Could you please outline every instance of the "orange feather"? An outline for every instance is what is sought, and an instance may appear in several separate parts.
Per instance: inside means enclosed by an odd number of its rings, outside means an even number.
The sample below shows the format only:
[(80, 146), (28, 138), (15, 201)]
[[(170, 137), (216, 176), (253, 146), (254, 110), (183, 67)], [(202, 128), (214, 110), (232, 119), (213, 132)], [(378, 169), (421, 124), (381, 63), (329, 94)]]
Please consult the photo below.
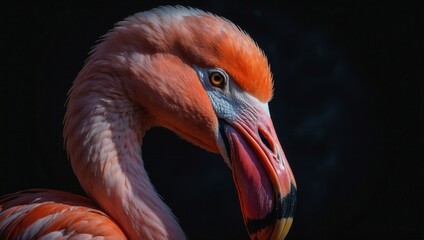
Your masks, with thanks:
[[(266, 57), (262, 51), (246, 32), (240, 34), (241, 30), (237, 26), (225, 19), (205, 14), (203, 17), (195, 16), (191, 16), (185, 21), (187, 32), (179, 32), (178, 36), (182, 45), (190, 46), (190, 51), (185, 52), (188, 54), (194, 54), (189, 58), (199, 60), (204, 63), (205, 67), (222, 67), (244, 91), (248, 92), (263, 102), (267, 102), (271, 100), (273, 89), (272, 74)], [(189, 45), (182, 43), (195, 41)], [(207, 51), (204, 49), (213, 49), (216, 51)], [(200, 31), (202, 28), (207, 30)]]
[[(73, 236), (90, 233), (91, 236), (100, 236), (109, 237), (112, 239), (128, 239), (118, 225), (97, 207), (91, 200), (84, 197), (69, 193), (60, 191), (41, 189), (33, 189), (4, 196), (0, 200), (0, 230), (0, 239), (15, 239), (21, 237), (24, 231), (28, 229), (37, 227), (37, 234), (33, 236), (37, 238), (56, 231), (61, 231), (63, 235)], [(46, 219), (46, 221), (36, 223), (41, 219)]]

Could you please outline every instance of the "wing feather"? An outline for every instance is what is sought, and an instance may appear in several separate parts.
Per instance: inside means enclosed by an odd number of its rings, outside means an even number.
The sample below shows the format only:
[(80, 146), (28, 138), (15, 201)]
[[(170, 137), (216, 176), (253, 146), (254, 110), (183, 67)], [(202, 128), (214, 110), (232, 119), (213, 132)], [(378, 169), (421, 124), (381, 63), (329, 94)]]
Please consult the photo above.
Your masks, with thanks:
[(118, 224), (98, 208), (90, 199), (73, 194), (60, 191), (40, 189), (34, 189), (7, 195), (0, 199), (0, 239), (70, 239), (74, 238), (83, 239), (128, 239), (122, 231)]

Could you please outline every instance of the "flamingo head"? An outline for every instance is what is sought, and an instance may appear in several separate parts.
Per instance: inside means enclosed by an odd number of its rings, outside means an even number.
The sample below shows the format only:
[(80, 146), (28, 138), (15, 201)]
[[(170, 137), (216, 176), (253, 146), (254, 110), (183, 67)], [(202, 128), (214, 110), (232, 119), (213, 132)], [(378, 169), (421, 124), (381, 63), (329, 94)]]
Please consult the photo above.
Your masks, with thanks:
[[(185, 139), (209, 151), (220, 153), (232, 171), (237, 188), (244, 221), (251, 239), (281, 239), (285, 237), (291, 225), (296, 201), (296, 183), (277, 136), (269, 113), (268, 104), (272, 96), (273, 88), (272, 78), (268, 62), (264, 54), (250, 37), (230, 21), (199, 10), (180, 7), (165, 7), (132, 16), (119, 24), (107, 37), (104, 43), (97, 47), (97, 52), (115, 52), (115, 63), (126, 69), (125, 78), (129, 79), (125, 89), (131, 99), (139, 105), (145, 115), (153, 124), (163, 126), (172, 130)], [(91, 61), (95, 61), (97, 56), (93, 56)]]

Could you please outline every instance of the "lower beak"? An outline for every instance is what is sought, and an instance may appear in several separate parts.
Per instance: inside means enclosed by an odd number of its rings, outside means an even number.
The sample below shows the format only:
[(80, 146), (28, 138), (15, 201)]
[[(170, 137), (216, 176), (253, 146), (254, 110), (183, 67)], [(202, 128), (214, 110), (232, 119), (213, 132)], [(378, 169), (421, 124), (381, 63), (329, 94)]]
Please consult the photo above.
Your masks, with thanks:
[(264, 112), (255, 123), (243, 121), (243, 120), (233, 122), (230, 124), (221, 119), (220, 124), (221, 135), (224, 139), (230, 159), (234, 180), (237, 188), (243, 216), (245, 224), (251, 239), (269, 240), (284, 239), (290, 229), (292, 222), (296, 205), (296, 184), (290, 168), (277, 137), (270, 117)]

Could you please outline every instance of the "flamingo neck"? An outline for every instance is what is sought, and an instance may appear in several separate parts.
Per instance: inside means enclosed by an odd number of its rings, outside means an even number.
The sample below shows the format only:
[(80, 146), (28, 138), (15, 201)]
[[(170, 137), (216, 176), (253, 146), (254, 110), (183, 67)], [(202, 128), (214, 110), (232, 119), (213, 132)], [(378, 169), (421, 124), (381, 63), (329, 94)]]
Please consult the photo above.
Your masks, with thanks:
[[(102, 209), (118, 222), (130, 239), (185, 239), (185, 235), (169, 209), (157, 194), (146, 173), (141, 155), (141, 144), (144, 133), (150, 126), (147, 116), (140, 108), (136, 108), (119, 88), (119, 80), (104, 74), (91, 75), (83, 73), (78, 76), (71, 91), (65, 121), (65, 133), (66, 143), (73, 169), (85, 191), (97, 202)], [(90, 75), (90, 80), (84, 79), (83, 75)]]

